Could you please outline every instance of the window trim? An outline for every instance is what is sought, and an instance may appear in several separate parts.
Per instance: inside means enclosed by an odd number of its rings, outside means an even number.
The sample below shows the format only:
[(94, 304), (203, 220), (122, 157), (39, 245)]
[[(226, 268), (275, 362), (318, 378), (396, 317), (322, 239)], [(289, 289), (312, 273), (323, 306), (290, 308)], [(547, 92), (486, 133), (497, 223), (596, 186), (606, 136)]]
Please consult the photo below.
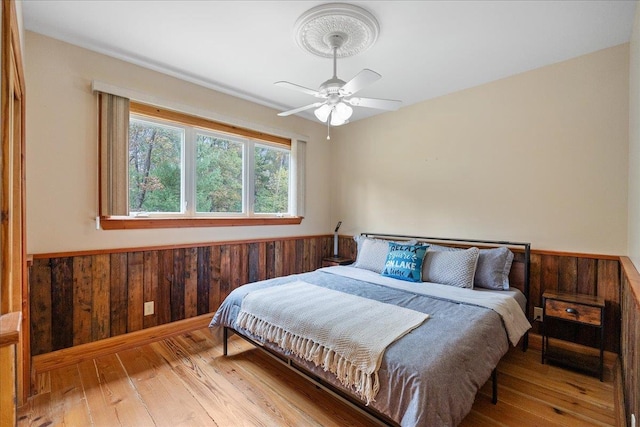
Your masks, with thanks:
[(242, 136), (288, 147), (292, 146), (291, 139), (277, 136), (258, 131), (199, 117), (141, 103), (131, 100), (130, 103), (130, 113), (175, 122), (173, 123), (185, 124), (209, 130), (213, 130), (223, 132), (235, 136)]
[[(180, 154), (181, 160), (180, 164), (181, 186), (181, 195), (187, 191), (186, 175), (187, 165), (186, 164), (189, 160), (189, 156), (186, 151), (188, 135), (191, 129), (189, 126), (174, 122), (168, 122), (155, 117), (147, 116), (142, 116), (135, 114), (129, 111), (129, 125), (133, 121), (141, 121), (164, 128), (171, 128), (182, 133), (180, 146)], [(137, 217), (141, 215), (143, 217), (155, 216), (162, 217), (169, 217), (173, 216), (177, 218), (186, 216), (180, 205), (180, 211), (166, 212), (155, 212), (151, 213), (134, 211), (130, 211), (130, 199), (127, 207), (129, 215), (121, 215), (124, 217)], [(130, 186), (130, 176), (128, 176), (128, 181)], [(131, 171), (127, 168), (128, 173)], [(130, 191), (129, 187), (127, 190)]]
[(201, 217), (179, 218), (152, 218), (120, 216), (100, 217), (100, 225), (102, 229), (107, 230), (130, 229), (149, 229), (172, 228), (216, 227), (243, 226), (280, 225), (299, 225), (304, 217), (298, 216), (274, 217)]
[[(219, 217), (215, 216), (167, 217), (144, 217), (109, 215), (99, 215), (99, 227), (105, 230), (128, 229), (188, 228), (195, 227), (214, 227), (270, 225), (299, 225), (304, 217), (296, 215), (268, 216), (258, 214), (253, 216), (227, 216)], [(129, 114), (163, 120), (175, 123), (181, 126), (187, 125), (209, 131), (220, 132), (235, 136), (249, 138), (270, 145), (280, 146), (293, 152), (294, 146), (291, 139), (199, 117), (130, 100), (129, 107)], [(290, 192), (292, 187), (290, 181)]]

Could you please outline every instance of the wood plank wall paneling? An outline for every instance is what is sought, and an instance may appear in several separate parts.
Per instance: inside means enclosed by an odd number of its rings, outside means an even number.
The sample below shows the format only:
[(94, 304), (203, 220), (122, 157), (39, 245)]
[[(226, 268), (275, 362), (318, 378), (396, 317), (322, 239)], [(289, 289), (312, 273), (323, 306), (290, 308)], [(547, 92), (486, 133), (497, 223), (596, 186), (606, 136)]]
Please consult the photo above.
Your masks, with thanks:
[(143, 301), (154, 301), (154, 314), (145, 316), (143, 316), (143, 329), (158, 325), (157, 324), (157, 319), (158, 317), (155, 311), (155, 305), (158, 301), (158, 281), (159, 274), (158, 251), (148, 251), (143, 253)]
[(131, 332), (141, 330), (143, 325), (143, 307), (144, 299), (143, 289), (144, 257), (142, 252), (133, 252), (128, 254), (127, 259), (127, 269), (128, 273), (127, 282), (127, 332)]
[(80, 256), (73, 259), (73, 329), (78, 332), (73, 336), (73, 346), (83, 344), (91, 341), (92, 305), (92, 296), (93, 292), (92, 285), (92, 258), (88, 256)]
[(170, 301), (171, 313), (171, 321), (175, 321), (184, 319), (185, 289), (184, 284), (184, 272), (185, 268), (184, 263), (184, 249), (174, 249), (173, 266), (173, 279), (171, 283)]
[(116, 336), (127, 332), (127, 278), (128, 274), (127, 265), (127, 253), (114, 253), (109, 256), (110, 277), (109, 298), (110, 316), (108, 336)]
[(635, 414), (637, 420), (640, 415), (640, 275), (628, 257), (622, 257), (622, 263), (623, 269), (621, 294), (622, 316), (621, 355), (622, 371), (625, 400), (625, 406), (627, 417), (627, 424), (630, 425), (631, 414)]
[(33, 355), (49, 352), (53, 349), (51, 329), (52, 325), (51, 264), (49, 259), (34, 259), (29, 277), (30, 281), (30, 292), (31, 332), (36, 334), (37, 340), (32, 336), (31, 350)]
[(111, 328), (109, 315), (111, 309), (110, 298), (111, 282), (110, 257), (107, 253), (95, 256), (92, 262), (92, 281), (91, 328), (91, 340), (93, 341), (109, 337)]
[(73, 260), (70, 256), (65, 258), (52, 259), (51, 286), (52, 322), (52, 345), (56, 348), (64, 348), (72, 346), (74, 333), (73, 328)]
[[(224, 243), (210, 245), (143, 250), (139, 248), (126, 252), (120, 250), (116, 252), (97, 251), (93, 254), (64, 254), (58, 257), (49, 254), (42, 258), (35, 254), (30, 276), (31, 296), (31, 327), (32, 355), (42, 354), (213, 312), (232, 290), (248, 282), (315, 270), (321, 266), (322, 258), (330, 255), (333, 249), (331, 236), (313, 236), (269, 241)], [(154, 301), (154, 314), (144, 316), (144, 304), (148, 301)]]
[(173, 250), (162, 250), (158, 252), (158, 289), (157, 298), (155, 306), (155, 315), (157, 318), (156, 324), (165, 324), (171, 322), (171, 284), (173, 281), (174, 272), (173, 267)]
[[(589, 295), (603, 296), (606, 302), (605, 311), (605, 349), (616, 353), (620, 353), (620, 323), (621, 313), (620, 300), (621, 278), (620, 262), (616, 259), (609, 257), (596, 258), (586, 255), (538, 253), (534, 250), (531, 255), (530, 296), (530, 309), (529, 318), (533, 320), (533, 307), (542, 307), (542, 296), (545, 291), (574, 292)], [(598, 346), (598, 332), (593, 328), (564, 323), (550, 325), (550, 329), (553, 336), (573, 342), (594, 347)], [(533, 325), (533, 333), (541, 333), (540, 324), (536, 321)]]
[[(321, 266), (322, 258), (333, 254), (333, 236), (314, 236), (250, 242), (238, 242), (145, 250), (138, 248), (129, 252), (107, 253), (103, 251), (93, 254), (35, 257), (31, 272), (32, 354), (36, 355), (212, 312), (232, 290), (248, 282), (313, 270)], [(620, 352), (620, 262), (613, 257), (599, 257), (584, 255), (538, 252), (531, 253), (531, 294), (529, 318), (533, 319), (533, 307), (541, 306), (544, 290), (575, 292), (604, 296), (607, 304), (605, 350)], [(559, 336), (571, 341), (590, 346), (597, 346), (597, 332), (589, 328), (563, 324), (556, 327)], [(357, 244), (351, 236), (339, 236), (339, 254), (356, 260)], [(514, 267), (510, 276), (512, 281), (521, 280), (524, 255), (516, 251)], [(154, 314), (144, 317), (143, 308), (146, 301), (155, 301)], [(540, 333), (537, 321), (532, 332)]]
[[(340, 236), (338, 243), (338, 251), (340, 255), (353, 259), (355, 262), (357, 255), (357, 245), (355, 241), (352, 237), (344, 236)], [(333, 254), (333, 238), (330, 241), (331, 246), (330, 253)]]
[(197, 257), (197, 289), (196, 293), (197, 299), (197, 313), (198, 315), (207, 313), (209, 308), (210, 294), (209, 287), (211, 274), (210, 273), (211, 247), (201, 247), (196, 249), (198, 252)]

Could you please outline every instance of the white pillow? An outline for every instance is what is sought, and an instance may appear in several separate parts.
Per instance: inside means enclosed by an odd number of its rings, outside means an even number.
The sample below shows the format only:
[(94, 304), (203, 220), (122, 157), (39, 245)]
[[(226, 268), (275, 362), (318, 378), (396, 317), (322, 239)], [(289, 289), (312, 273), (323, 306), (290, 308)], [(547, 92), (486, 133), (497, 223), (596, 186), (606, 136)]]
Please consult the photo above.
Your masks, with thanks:
[[(383, 271), (389, 250), (388, 240), (370, 238), (361, 235), (353, 238), (356, 240), (358, 253), (354, 267), (370, 270), (380, 274)], [(401, 244), (412, 245), (416, 245), (416, 239), (412, 240), (395, 242)]]
[(447, 251), (436, 251), (428, 250), (423, 265), (423, 279), (424, 281), (472, 289), (479, 252), (479, 248), (473, 247), (465, 250)]

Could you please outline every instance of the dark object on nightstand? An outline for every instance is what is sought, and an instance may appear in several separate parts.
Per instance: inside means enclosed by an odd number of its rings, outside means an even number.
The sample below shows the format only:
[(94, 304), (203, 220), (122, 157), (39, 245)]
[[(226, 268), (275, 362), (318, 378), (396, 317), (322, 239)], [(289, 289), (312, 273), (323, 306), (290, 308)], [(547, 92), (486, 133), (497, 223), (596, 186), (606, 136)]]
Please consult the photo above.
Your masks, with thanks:
[(330, 257), (326, 257), (322, 259), (322, 267), (326, 267), (342, 265), (348, 265), (353, 263), (354, 261), (353, 259), (344, 257), (336, 256), (332, 256)]
[[(600, 381), (603, 381), (603, 352), (604, 330), (604, 317), (605, 303), (604, 298), (595, 296), (565, 293), (545, 292), (543, 296), (542, 355), (542, 363), (550, 361), (562, 364), (599, 375)], [(600, 354), (599, 359), (594, 362), (594, 358), (555, 348), (549, 346), (549, 324), (550, 320), (580, 324), (600, 329), (599, 340), (599, 346)]]

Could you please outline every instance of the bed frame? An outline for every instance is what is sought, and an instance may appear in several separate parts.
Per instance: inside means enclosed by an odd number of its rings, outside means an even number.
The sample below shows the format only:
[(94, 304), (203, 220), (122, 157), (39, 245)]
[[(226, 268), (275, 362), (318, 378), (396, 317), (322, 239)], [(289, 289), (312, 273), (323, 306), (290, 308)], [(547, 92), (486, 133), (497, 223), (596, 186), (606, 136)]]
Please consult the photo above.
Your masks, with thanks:
[[(464, 248), (474, 246), (484, 248), (507, 246), (515, 253), (510, 273), (510, 285), (522, 291), (526, 298), (526, 317), (530, 320), (529, 312), (530, 288), (530, 243), (502, 241), (428, 237), (371, 233), (361, 233), (362, 236), (387, 240), (417, 240), (418, 242), (431, 243)], [(223, 355), (228, 356), (228, 340), (230, 332), (239, 336), (319, 387), (368, 416), (381, 425), (398, 426), (397, 422), (373, 408), (365, 405), (362, 401), (338, 388), (299, 365), (295, 360), (284, 356), (268, 347), (256, 342), (250, 338), (230, 327), (224, 326), (223, 331)], [(498, 404), (497, 367), (491, 373), (492, 385), (492, 404)], [(528, 347), (528, 332), (522, 337), (522, 352), (526, 351)]]

